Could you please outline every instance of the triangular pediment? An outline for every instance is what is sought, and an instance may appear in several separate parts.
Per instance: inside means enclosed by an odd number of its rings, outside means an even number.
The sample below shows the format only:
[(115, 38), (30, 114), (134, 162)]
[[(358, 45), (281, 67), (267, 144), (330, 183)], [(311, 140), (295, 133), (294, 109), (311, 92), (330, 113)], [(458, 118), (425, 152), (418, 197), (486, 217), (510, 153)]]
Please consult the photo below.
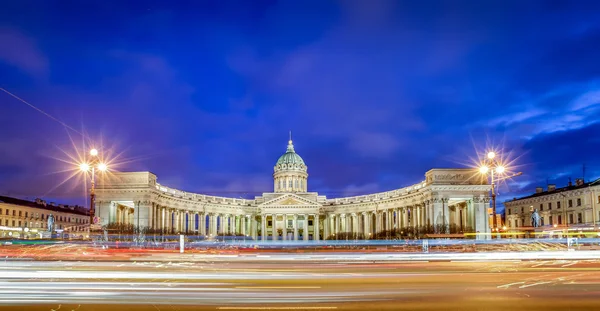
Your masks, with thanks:
[(296, 207), (301, 206), (311, 207), (321, 205), (316, 202), (302, 197), (298, 195), (292, 194), (285, 194), (283, 195), (265, 202), (260, 206), (265, 207), (269, 207), (274, 206), (281, 207), (292, 206)]

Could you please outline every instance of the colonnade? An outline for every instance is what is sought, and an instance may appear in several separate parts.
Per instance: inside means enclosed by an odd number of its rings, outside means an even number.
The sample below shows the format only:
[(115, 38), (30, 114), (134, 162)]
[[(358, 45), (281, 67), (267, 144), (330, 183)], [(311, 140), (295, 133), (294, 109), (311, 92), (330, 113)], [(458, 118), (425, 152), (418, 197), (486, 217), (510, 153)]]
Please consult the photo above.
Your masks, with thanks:
[(226, 213), (183, 209), (176, 207), (169, 207), (149, 202), (135, 202), (134, 208), (114, 203), (113, 216), (109, 216), (112, 222), (130, 224), (135, 224), (141, 219), (140, 224), (145, 224), (155, 232), (193, 234), (204, 236), (241, 235), (264, 241), (274, 240), (315, 241), (326, 239), (341, 233), (361, 234), (368, 239), (374, 237), (376, 233), (410, 227), (435, 226), (437, 230), (441, 224), (447, 228), (451, 223), (461, 228), (469, 226), (480, 232), (486, 232), (488, 225), (486, 209), (489, 205), (489, 198), (475, 198), (471, 200), (454, 201), (451, 206), (448, 198), (436, 198), (405, 206), (385, 208), (376, 205), (372, 210), (351, 212), (343, 212), (299, 213), (263, 213), (259, 211), (251, 213)]

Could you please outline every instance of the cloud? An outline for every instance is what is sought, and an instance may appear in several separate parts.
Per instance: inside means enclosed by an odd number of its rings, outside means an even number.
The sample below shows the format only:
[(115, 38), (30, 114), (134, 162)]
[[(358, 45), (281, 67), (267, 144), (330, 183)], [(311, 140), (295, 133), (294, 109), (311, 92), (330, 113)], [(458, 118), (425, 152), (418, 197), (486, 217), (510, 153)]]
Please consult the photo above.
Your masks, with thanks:
[(37, 78), (45, 76), (48, 74), (49, 66), (48, 61), (38, 47), (34, 40), (22, 33), (14, 29), (8, 28), (0, 28), (0, 46), (3, 46), (0, 50), (0, 61), (17, 68)]

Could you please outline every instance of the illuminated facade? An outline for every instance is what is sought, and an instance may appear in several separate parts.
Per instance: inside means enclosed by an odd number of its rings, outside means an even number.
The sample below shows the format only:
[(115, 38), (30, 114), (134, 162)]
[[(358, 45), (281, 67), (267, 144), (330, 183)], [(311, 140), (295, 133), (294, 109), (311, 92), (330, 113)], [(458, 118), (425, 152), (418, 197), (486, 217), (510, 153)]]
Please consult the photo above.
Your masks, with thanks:
[(570, 184), (566, 187), (558, 188), (554, 185), (549, 185), (546, 190), (540, 187), (537, 188), (535, 193), (529, 196), (518, 198), (505, 202), (505, 224), (508, 228), (512, 229), (532, 226), (531, 215), (536, 209), (540, 217), (540, 223), (541, 227), (568, 226), (581, 226), (592, 225), (600, 221), (600, 213), (597, 208), (600, 203), (600, 179), (586, 183), (582, 179), (577, 179), (575, 184)]
[(4, 196), (0, 196), (0, 237), (30, 235), (34, 236), (38, 233), (47, 231), (47, 219), (50, 214), (54, 215), (55, 223), (54, 227), (57, 232), (74, 233), (83, 233), (88, 230), (89, 222), (88, 211), (79, 206), (70, 206), (61, 204), (49, 203), (38, 198), (34, 201), (30, 201)]
[(212, 236), (231, 234), (245, 235), (262, 241), (279, 240), (322, 240), (340, 233), (358, 233), (367, 238), (379, 232), (407, 227), (438, 226), (455, 226), (459, 228), (470, 228), (484, 236), (489, 232), (489, 186), (474, 169), (432, 169), (425, 173), (425, 180), (410, 186), (389, 191), (351, 197), (331, 198), (308, 191), (308, 169), (304, 161), (296, 152), (290, 139), (287, 149), (274, 166), (274, 190), (251, 199), (240, 199), (214, 196), (182, 191), (159, 184), (156, 175), (149, 172), (134, 172), (112, 173), (97, 185), (96, 210), (102, 224), (115, 223), (125, 223), (170, 233), (174, 232)]

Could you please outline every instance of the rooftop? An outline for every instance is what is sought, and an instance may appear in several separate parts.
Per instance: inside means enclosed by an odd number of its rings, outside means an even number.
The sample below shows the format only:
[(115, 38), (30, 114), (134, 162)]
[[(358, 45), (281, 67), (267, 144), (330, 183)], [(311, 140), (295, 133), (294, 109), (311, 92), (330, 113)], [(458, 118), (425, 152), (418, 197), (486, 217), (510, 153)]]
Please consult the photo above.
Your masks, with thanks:
[(0, 196), (0, 203), (4, 203), (35, 208), (43, 209), (51, 211), (58, 212), (68, 213), (82, 215), (89, 215), (89, 211), (83, 207), (75, 205), (75, 206), (64, 205), (62, 204), (46, 203), (46, 201), (37, 198), (35, 202), (21, 199), (3, 196)]

